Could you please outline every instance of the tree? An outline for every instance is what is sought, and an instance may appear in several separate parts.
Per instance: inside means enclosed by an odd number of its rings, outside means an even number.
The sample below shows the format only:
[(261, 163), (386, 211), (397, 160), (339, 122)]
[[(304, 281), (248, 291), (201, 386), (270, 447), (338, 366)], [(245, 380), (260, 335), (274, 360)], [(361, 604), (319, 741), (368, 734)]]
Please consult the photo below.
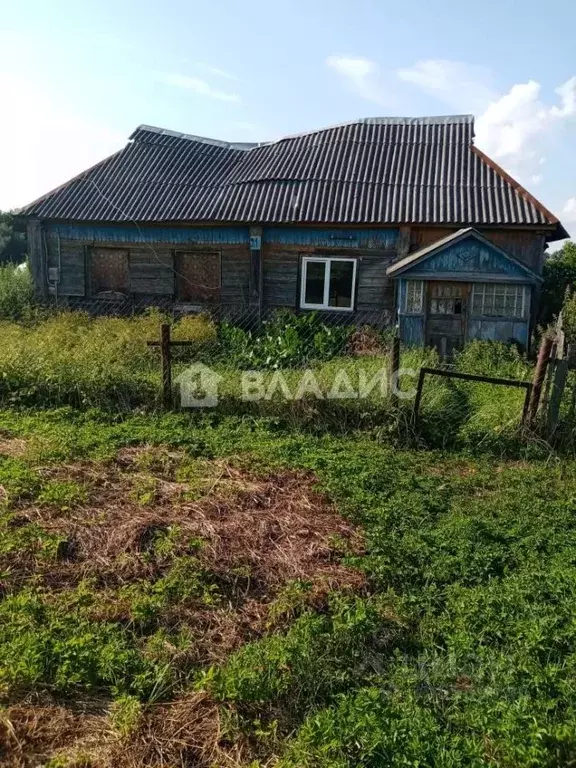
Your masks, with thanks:
[(552, 254), (545, 263), (543, 269), (543, 282), (540, 305), (539, 321), (541, 325), (548, 325), (558, 314), (562, 307), (566, 293), (566, 288), (576, 291), (576, 243), (568, 240), (558, 251)]
[(0, 211), (0, 264), (11, 263), (19, 264), (26, 260), (26, 240), (24, 232), (20, 230), (14, 219), (14, 215), (10, 212), (4, 212)]

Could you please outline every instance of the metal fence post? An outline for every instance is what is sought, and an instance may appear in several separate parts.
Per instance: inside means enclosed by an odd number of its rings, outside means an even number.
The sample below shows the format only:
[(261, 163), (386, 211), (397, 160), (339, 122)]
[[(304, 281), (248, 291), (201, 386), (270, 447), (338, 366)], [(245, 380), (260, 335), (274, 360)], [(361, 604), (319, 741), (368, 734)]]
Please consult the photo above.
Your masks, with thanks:
[(427, 371), (423, 366), (420, 370), (419, 375), (416, 394), (414, 403), (413, 414), (413, 423), (416, 427), (418, 420), (419, 416), (419, 412), (422, 395), (423, 388), (425, 375)]

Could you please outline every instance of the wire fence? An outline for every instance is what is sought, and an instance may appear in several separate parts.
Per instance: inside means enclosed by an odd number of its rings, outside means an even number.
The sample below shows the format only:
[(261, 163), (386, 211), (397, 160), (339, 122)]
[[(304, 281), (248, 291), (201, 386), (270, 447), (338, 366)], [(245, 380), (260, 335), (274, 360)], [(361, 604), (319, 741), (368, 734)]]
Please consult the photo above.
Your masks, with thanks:
[[(154, 310), (158, 310), (176, 319), (184, 317), (203, 316), (212, 318), (216, 322), (224, 321), (255, 330), (263, 323), (275, 317), (279, 311), (287, 310), (293, 313), (300, 312), (295, 307), (278, 305), (260, 306), (244, 302), (210, 303), (196, 304), (188, 302), (177, 302), (170, 296), (133, 297), (118, 293), (110, 293), (93, 297), (66, 297), (45, 299), (42, 305), (51, 310), (73, 310), (85, 312), (92, 316), (102, 316), (125, 317), (135, 316)], [(375, 308), (365, 308), (352, 311), (314, 311), (315, 316), (320, 316), (325, 325), (334, 326), (352, 325), (357, 326), (368, 325), (381, 330), (390, 329), (394, 321), (393, 314), (389, 309)], [(311, 311), (305, 310), (301, 315), (310, 315)]]
[[(96, 376), (102, 376), (102, 390), (110, 379), (112, 392), (120, 380), (130, 394), (124, 399), (131, 405), (161, 404), (172, 407), (297, 418), (311, 426), (329, 423), (340, 428), (390, 425), (402, 421), (431, 443), (444, 444), (458, 438), (471, 442), (498, 439), (541, 422), (550, 434), (546, 405), (538, 407), (527, 425), (527, 393), (535, 372), (534, 362), (526, 359), (515, 347), (486, 342), (473, 342), (449, 359), (441, 359), (436, 349), (403, 346), (400, 351), (390, 312), (378, 309), (349, 312), (299, 312), (290, 308), (262, 308), (245, 304), (192, 305), (113, 296), (52, 302), (42, 308), (48, 315), (82, 312), (82, 334), (76, 334), (76, 342), (102, 355)], [(84, 357), (70, 351), (70, 390), (63, 402), (76, 402), (76, 389), (82, 402), (98, 404), (98, 382), (93, 371), (86, 379), (87, 396), (82, 384)], [(556, 426), (574, 423), (576, 383), (574, 371), (568, 373), (557, 401)], [(553, 399), (552, 363), (541, 381), (543, 403)], [(60, 381), (61, 360), (51, 363), (52, 349), (44, 355), (49, 377)], [(97, 342), (89, 341), (91, 318), (97, 320)], [(433, 369), (419, 389), (418, 384), (422, 369)], [(115, 335), (125, 347), (112, 349)], [(153, 383), (154, 397), (140, 393), (149, 391), (149, 382)], [(508, 387), (495, 379), (517, 383)], [(23, 377), (17, 372), (14, 388)]]

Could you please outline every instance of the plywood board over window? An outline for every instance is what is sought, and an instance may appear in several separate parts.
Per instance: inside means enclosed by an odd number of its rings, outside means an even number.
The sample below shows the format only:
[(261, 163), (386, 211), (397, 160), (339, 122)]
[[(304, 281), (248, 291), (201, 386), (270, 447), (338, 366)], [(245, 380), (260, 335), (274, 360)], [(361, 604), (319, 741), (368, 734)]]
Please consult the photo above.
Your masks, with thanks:
[(221, 281), (221, 253), (215, 252), (178, 251), (176, 255), (175, 265), (176, 273), (177, 296), (180, 301), (196, 303), (205, 303), (216, 302), (220, 301)]
[(91, 285), (91, 291), (93, 295), (104, 293), (113, 293), (128, 294), (130, 290), (129, 261), (129, 253), (127, 249), (104, 248), (93, 248), (90, 253), (91, 265), (90, 273)]

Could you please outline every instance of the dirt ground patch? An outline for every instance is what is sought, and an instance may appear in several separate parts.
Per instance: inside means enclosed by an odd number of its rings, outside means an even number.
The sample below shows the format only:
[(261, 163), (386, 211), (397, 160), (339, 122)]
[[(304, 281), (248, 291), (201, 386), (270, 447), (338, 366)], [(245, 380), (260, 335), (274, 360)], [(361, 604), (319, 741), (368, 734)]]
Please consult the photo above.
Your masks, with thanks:
[[(323, 608), (331, 590), (362, 592), (366, 587), (364, 575), (342, 563), (342, 555), (362, 552), (363, 540), (359, 530), (339, 516), (327, 498), (317, 491), (315, 476), (304, 472), (279, 472), (262, 476), (221, 461), (192, 460), (175, 451), (148, 448), (123, 450), (115, 461), (105, 464), (87, 462), (39, 469), (44, 489), (37, 499), (16, 504), (7, 523), (7, 533), (21, 536), (25, 545), (0, 555), (0, 571), (8, 575), (2, 586), (5, 595), (30, 583), (41, 585), (47, 600), (58, 600), (82, 583), (89, 583), (96, 596), (90, 619), (133, 624), (130, 588), (158, 584), (180, 561), (191, 562), (216, 596), (212, 602), (189, 595), (168, 603), (161, 613), (161, 627), (189, 629), (195, 641), (185, 652), (166, 651), (185, 670), (221, 662), (241, 645), (279, 626), (308, 607)], [(219, 707), (204, 694), (179, 696), (172, 702), (144, 708), (135, 729), (122, 737), (114, 730), (106, 706), (100, 712), (60, 702), (30, 699), (9, 703), (0, 718), (0, 765), (10, 768), (32, 768), (52, 757), (65, 756), (70, 765), (96, 768), (162, 766), (246, 765), (242, 741), (228, 746), (222, 734)], [(39, 534), (25, 535), (27, 531), (38, 531), (57, 542), (48, 558), (38, 548)]]
[[(65, 507), (50, 502), (21, 505), (8, 524), (15, 529), (33, 522), (61, 540), (56, 562), (44, 562), (15, 555), (5, 564), (15, 576), (42, 575), (50, 588), (72, 587), (84, 578), (96, 578), (101, 586), (114, 587), (137, 579), (157, 577), (169, 558), (190, 548), (190, 542), (197, 542), (197, 558), (225, 584), (251, 598), (270, 594), (291, 580), (313, 581), (327, 589), (359, 586), (359, 573), (339, 563), (341, 554), (361, 551), (363, 544), (359, 531), (336, 512), (326, 498), (316, 490), (314, 476), (301, 472), (282, 472), (261, 477), (233, 467), (225, 462), (197, 462), (195, 466), (177, 467), (153, 463), (149, 471), (124, 451), (116, 463), (106, 466), (87, 463), (41, 470), (46, 481), (75, 483), (86, 490), (86, 498)], [(171, 550), (164, 556), (152, 552), (161, 537), (171, 535)], [(175, 463), (179, 457), (174, 455), (168, 458)]]
[(226, 739), (218, 705), (204, 693), (193, 693), (168, 703), (149, 706), (143, 710), (128, 733), (123, 733), (115, 727), (107, 716), (109, 709), (101, 712), (81, 711), (77, 705), (65, 706), (55, 701), (32, 702), (7, 708), (0, 716), (0, 765), (4, 768), (37, 768), (51, 759), (55, 764), (75, 768), (163, 768), (169, 766), (193, 766), (200, 768), (215, 766), (234, 768), (247, 765), (250, 759), (248, 744), (238, 738), (233, 745)]
[(16, 458), (23, 456), (27, 449), (27, 444), (25, 440), (18, 438), (11, 438), (4, 435), (0, 434), (0, 456), (6, 456)]

